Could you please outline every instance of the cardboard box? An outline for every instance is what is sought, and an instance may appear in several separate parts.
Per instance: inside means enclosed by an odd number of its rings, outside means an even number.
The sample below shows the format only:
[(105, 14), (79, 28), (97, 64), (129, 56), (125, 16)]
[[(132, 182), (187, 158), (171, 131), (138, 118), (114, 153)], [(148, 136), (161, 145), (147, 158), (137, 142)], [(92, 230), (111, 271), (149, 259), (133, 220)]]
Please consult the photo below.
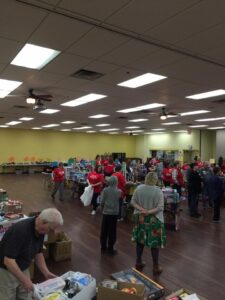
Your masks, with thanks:
[[(145, 289), (144, 285), (139, 284), (135, 284), (126, 282), (118, 282), (118, 289), (113, 289), (100, 286), (98, 288), (97, 300), (122, 300), (143, 300), (144, 298)], [(125, 292), (121, 291), (124, 288), (130, 288), (133, 287), (137, 290), (137, 294), (136, 295), (132, 294), (129, 294)]]
[(50, 256), (53, 260), (57, 262), (60, 261), (71, 259), (72, 253), (72, 240), (63, 232), (61, 232), (56, 234), (56, 241), (55, 243), (50, 245)]
[[(185, 293), (190, 294), (188, 295), (195, 293), (193, 292), (192, 292), (186, 289), (183, 288), (171, 294), (166, 297), (165, 296), (165, 300), (169, 300), (174, 297), (177, 296), (181, 295), (181, 294)], [(207, 300), (207, 299), (202, 297), (198, 295), (197, 295), (200, 300)]]

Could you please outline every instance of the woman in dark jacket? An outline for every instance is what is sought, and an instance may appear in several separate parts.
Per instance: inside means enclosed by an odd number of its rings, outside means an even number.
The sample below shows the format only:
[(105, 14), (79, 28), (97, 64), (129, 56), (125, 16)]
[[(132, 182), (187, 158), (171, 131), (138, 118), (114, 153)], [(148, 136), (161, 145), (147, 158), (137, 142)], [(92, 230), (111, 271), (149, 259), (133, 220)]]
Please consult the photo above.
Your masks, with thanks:
[(190, 166), (190, 172), (188, 178), (188, 201), (190, 212), (190, 216), (196, 218), (200, 217), (201, 215), (198, 211), (198, 199), (202, 189), (202, 180), (200, 176), (197, 171), (197, 167), (196, 164), (192, 163)]

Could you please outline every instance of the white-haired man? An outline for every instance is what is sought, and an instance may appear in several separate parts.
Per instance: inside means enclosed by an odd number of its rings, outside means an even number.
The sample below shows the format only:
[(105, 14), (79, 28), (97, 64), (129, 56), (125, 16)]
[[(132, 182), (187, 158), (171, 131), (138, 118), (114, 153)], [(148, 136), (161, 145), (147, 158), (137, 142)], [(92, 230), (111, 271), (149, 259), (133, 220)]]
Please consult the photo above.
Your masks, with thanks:
[(22, 220), (9, 228), (3, 237), (2, 241), (0, 243), (0, 300), (28, 300), (32, 299), (33, 284), (30, 278), (29, 267), (34, 258), (36, 264), (46, 279), (55, 277), (57, 276), (50, 272), (47, 266), (42, 252), (44, 239), (44, 235), (48, 233), (51, 230), (55, 230), (63, 224), (63, 219), (61, 214), (56, 208), (49, 208), (42, 211), (39, 216)]

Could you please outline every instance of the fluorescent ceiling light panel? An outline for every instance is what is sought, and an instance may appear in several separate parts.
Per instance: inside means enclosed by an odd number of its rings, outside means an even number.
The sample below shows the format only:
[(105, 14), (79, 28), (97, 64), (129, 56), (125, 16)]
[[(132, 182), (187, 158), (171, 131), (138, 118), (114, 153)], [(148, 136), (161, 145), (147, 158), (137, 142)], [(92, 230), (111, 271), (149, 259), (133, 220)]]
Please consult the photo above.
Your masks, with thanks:
[(201, 119), (200, 119), (194, 121), (201, 122), (207, 122), (220, 120), (224, 120), (225, 118), (225, 117), (217, 117), (219, 118), (215, 118)]
[(73, 124), (77, 122), (74, 121), (65, 121), (61, 122), (61, 124)]
[(139, 126), (129, 126), (124, 128), (128, 129), (136, 129), (141, 127)]
[(60, 131), (66, 132), (71, 131), (71, 129), (61, 129)]
[(84, 126), (80, 127), (72, 128), (75, 130), (79, 130), (92, 128), (92, 126)]
[(162, 125), (177, 125), (182, 123), (179, 122), (171, 122), (167, 123), (162, 123)]
[(179, 133), (187, 133), (187, 130), (176, 130), (172, 132)]
[(11, 126), (16, 125), (22, 123), (21, 121), (12, 121), (5, 124), (10, 126), (11, 124)]
[(112, 124), (97, 124), (96, 126), (100, 127), (109, 126)]
[(203, 110), (196, 110), (198, 111), (193, 111), (181, 113), (179, 114), (182, 116), (194, 115), (199, 114), (209, 113), (211, 111)]
[(41, 70), (40, 69), (42, 68), (57, 56), (57, 55), (61, 52), (56, 50), (38, 46), (31, 44), (26, 44), (12, 61), (11, 64), (28, 68)]
[(166, 129), (163, 128), (160, 128), (156, 129), (150, 129), (153, 131), (161, 131)]
[(142, 75), (131, 79), (120, 83), (116, 85), (120, 86), (132, 88), (135, 88), (149, 84), (163, 79), (167, 78), (167, 77), (151, 73), (147, 73)]
[(38, 113), (49, 114), (53, 114), (58, 112), (61, 110), (53, 109), (46, 109), (41, 111)]
[(134, 130), (130, 131), (123, 131), (123, 133), (134, 133), (143, 132), (145, 130)]
[(91, 102), (99, 100), (108, 96), (99, 94), (92, 93), (89, 94), (81, 97), (67, 102), (60, 104), (63, 106), (75, 107), (81, 105)]
[(90, 131), (86, 131), (86, 133), (95, 133), (97, 131), (91, 130)]
[(164, 132), (147, 132), (143, 134), (151, 135), (164, 134), (166, 133)]
[(43, 128), (38, 127), (34, 127), (30, 129), (37, 130), (41, 130)]
[(98, 115), (89, 116), (89, 118), (96, 118), (94, 119), (102, 118), (109, 117), (109, 115), (100, 114), (96, 114)]
[(25, 121), (29, 121), (35, 119), (31, 117), (23, 117), (18, 120)]
[(148, 119), (131, 119), (133, 120), (128, 120), (128, 122), (142, 122), (150, 120)]
[(10, 126), (4, 125), (0, 125), (0, 128), (8, 128)]
[(22, 82), (9, 80), (1, 79), (0, 80), (0, 98), (4, 98), (5, 97), (18, 87), (22, 84)]
[(192, 128), (201, 128), (208, 127), (208, 125), (192, 125), (188, 127)]
[(107, 134), (111, 134), (114, 135), (119, 133), (117, 132), (110, 132)]
[(165, 106), (164, 104), (154, 103), (150, 103), (152, 104), (149, 104), (141, 106), (130, 108), (122, 110), (116, 111), (122, 113), (127, 113), (139, 111), (147, 109), (152, 109)]
[(60, 126), (59, 124), (49, 124), (47, 125), (41, 126), (45, 128), (50, 128)]
[(207, 129), (213, 130), (224, 129), (225, 129), (225, 127), (221, 126), (219, 127), (208, 127)]
[(223, 95), (225, 94), (225, 90), (223, 89), (217, 89), (219, 90), (215, 90), (203, 93), (202, 93), (188, 96), (185, 98), (197, 100), (209, 98), (218, 96)]
[(105, 129), (99, 130), (102, 132), (107, 132), (112, 131), (121, 130), (118, 128), (108, 128), (110, 129)]

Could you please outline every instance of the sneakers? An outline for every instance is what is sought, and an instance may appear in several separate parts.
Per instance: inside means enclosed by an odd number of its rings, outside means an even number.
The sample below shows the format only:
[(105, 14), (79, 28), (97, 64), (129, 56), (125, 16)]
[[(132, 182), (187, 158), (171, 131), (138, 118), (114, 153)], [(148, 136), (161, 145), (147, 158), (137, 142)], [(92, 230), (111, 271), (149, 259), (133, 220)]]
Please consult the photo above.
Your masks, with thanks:
[(94, 210), (92, 210), (91, 215), (95, 215), (96, 213), (96, 211)]

